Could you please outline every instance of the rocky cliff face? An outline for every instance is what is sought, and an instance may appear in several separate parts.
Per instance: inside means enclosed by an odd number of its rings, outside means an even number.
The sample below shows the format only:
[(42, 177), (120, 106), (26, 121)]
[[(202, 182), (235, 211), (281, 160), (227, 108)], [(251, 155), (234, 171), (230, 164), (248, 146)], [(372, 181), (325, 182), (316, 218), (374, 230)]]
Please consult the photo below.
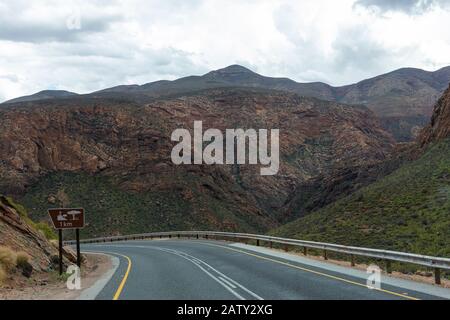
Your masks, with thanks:
[[(320, 175), (326, 175), (336, 169), (376, 163), (385, 159), (392, 149), (394, 142), (391, 136), (382, 129), (371, 111), (363, 107), (354, 107), (302, 97), (290, 93), (253, 89), (230, 89), (208, 90), (184, 96), (160, 99), (144, 104), (122, 100), (81, 98), (59, 101), (46, 101), (11, 106), (0, 110), (0, 191), (23, 195), (37, 188), (45, 177), (58, 172), (84, 173), (96, 177), (107, 177), (112, 184), (121, 190), (141, 195), (165, 194), (160, 198), (145, 199), (141, 207), (164, 212), (161, 207), (153, 207), (159, 202), (181, 204), (169, 212), (177, 211), (176, 226), (162, 216), (145, 215), (145, 221), (157, 221), (161, 228), (194, 228), (199, 225), (209, 228), (233, 230), (265, 230), (278, 224), (285, 218), (277, 215), (297, 184)], [(203, 128), (217, 128), (223, 132), (229, 128), (280, 129), (280, 172), (274, 176), (260, 176), (258, 166), (240, 165), (209, 166), (203, 165), (175, 166), (170, 160), (171, 149), (176, 144), (170, 141), (172, 130), (179, 128), (192, 129), (194, 120), (203, 120)], [(41, 218), (49, 195), (40, 194), (41, 198), (28, 198), (28, 203), (33, 214)], [(118, 219), (113, 231), (122, 232), (126, 223), (140, 223)], [(81, 206), (89, 193), (71, 200)], [(102, 194), (96, 203), (107, 202), (108, 195)], [(106, 212), (97, 223), (109, 218)], [(99, 234), (111, 233), (102, 229)]]
[(11, 201), (11, 200), (3, 196), (0, 196), (0, 246), (8, 247), (9, 248), (16, 252), (25, 252), (29, 254), (32, 259), (30, 262), (32, 265), (34, 270), (41, 271), (47, 271), (52, 265), (52, 256), (58, 255), (56, 248), (48, 242), (44, 235), (34, 229), (19, 213), (19, 211)]
[(421, 134), (420, 139), (422, 145), (427, 145), (432, 142), (436, 142), (442, 140), (446, 138), (450, 135), (450, 87), (449, 87), (435, 105), (433, 113), (430, 124), (423, 130)]

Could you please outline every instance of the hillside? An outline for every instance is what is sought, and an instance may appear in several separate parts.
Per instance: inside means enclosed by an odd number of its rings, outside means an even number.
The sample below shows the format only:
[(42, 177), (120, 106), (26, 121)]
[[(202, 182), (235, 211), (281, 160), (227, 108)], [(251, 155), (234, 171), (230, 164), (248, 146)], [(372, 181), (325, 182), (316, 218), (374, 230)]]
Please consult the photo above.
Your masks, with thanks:
[(77, 95), (77, 94), (72, 92), (61, 90), (46, 90), (38, 92), (32, 95), (20, 97), (3, 102), (5, 104), (24, 102), (29, 102), (43, 100), (55, 99), (73, 97)]
[(28, 218), (26, 211), (22, 206), (14, 202), (11, 198), (0, 196), (0, 288), (4, 284), (13, 281), (25, 281), (37, 273), (45, 273), (55, 268), (53, 257), (56, 257), (58, 253), (56, 249), (49, 241), (46, 237), (52, 237), (53, 233), (47, 225), (43, 224), (36, 224)]
[[(158, 98), (183, 95), (208, 89), (221, 88), (241, 87), (288, 91), (304, 96), (342, 103), (366, 105), (370, 109), (381, 119), (381, 125), (399, 141), (410, 141), (414, 139), (421, 128), (427, 124), (434, 104), (441, 95), (450, 82), (450, 67), (431, 72), (413, 68), (405, 68), (345, 86), (335, 87), (320, 82), (306, 83), (299, 83), (287, 78), (266, 77), (239, 65), (233, 65), (228, 67), (210, 72), (201, 76), (190, 76), (171, 81), (162, 80), (141, 85), (122, 85), (95, 92), (84, 96), (100, 98), (126, 99), (141, 103), (147, 103)], [(31, 96), (12, 99), (4, 104), (29, 101), (72, 97), (76, 94), (60, 91), (45, 91)]]
[(309, 240), (330, 242), (342, 244), (403, 251), (450, 257), (450, 219), (449, 215), (450, 205), (450, 140), (447, 139), (429, 148), (422, 157), (404, 166), (378, 181), (357, 191), (350, 195), (329, 205), (322, 209), (309, 214), (272, 232), (275, 235)]
[[(371, 111), (362, 106), (350, 106), (303, 97), (290, 93), (257, 89), (228, 88), (207, 90), (171, 98), (162, 98), (143, 104), (121, 99), (80, 98), (11, 105), (0, 110), (0, 115), (4, 120), (0, 126), (0, 191), (17, 195), (30, 211), (34, 219), (47, 219), (45, 208), (62, 205), (55, 195), (65, 194), (67, 206), (84, 206), (89, 213), (90, 226), (85, 230), (84, 235), (103, 235), (158, 230), (199, 228), (238, 231), (263, 232), (295, 217), (278, 214), (297, 184), (308, 179), (343, 168), (377, 163), (389, 157), (394, 143), (390, 135), (382, 129)], [(194, 120), (203, 119), (204, 128), (217, 128), (223, 131), (228, 128), (280, 128), (280, 144), (281, 168), (276, 176), (260, 176), (258, 166), (238, 165), (213, 166), (201, 165), (174, 166), (170, 158), (171, 150), (175, 143), (170, 141), (171, 132), (178, 127), (192, 129)]]
[(337, 201), (332, 202), (326, 206), (311, 213), (307, 212), (302, 218), (274, 230), (272, 234), (289, 237), (359, 246), (389, 249), (450, 257), (450, 148), (449, 125), (450, 88), (445, 93), (435, 106), (431, 124), (423, 130), (417, 145), (412, 149), (417, 159), (406, 161), (391, 173)]

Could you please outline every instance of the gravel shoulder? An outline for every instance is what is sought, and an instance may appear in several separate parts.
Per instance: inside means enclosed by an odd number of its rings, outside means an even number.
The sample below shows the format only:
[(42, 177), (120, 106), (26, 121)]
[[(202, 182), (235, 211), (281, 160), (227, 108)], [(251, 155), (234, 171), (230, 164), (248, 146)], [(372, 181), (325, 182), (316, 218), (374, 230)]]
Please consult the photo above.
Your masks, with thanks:
[(82, 270), (81, 290), (68, 290), (65, 280), (59, 277), (56, 272), (44, 273), (37, 274), (31, 279), (20, 280), (12, 279), (7, 285), (0, 289), (0, 300), (73, 300), (78, 299), (84, 290), (91, 287), (109, 271), (113, 268), (111, 257), (106, 255), (87, 253), (83, 253), (86, 257), (86, 262)]

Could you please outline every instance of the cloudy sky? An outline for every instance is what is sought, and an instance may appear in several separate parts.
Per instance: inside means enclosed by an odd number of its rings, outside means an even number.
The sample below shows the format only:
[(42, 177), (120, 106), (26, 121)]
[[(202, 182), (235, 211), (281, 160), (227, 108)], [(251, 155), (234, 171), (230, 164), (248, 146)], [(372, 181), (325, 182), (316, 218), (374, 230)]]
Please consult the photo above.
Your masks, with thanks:
[(344, 85), (402, 67), (417, 67), (432, 71), (450, 64), (450, 0), (225, 0), (65, 0), (0, 0), (0, 101), (46, 89), (59, 89), (85, 93), (120, 84), (140, 84), (161, 79), (173, 79), (183, 76), (203, 73), (237, 63), (248, 67), (261, 74), (273, 76), (286, 76), (298, 81), (323, 81), (333, 85)]

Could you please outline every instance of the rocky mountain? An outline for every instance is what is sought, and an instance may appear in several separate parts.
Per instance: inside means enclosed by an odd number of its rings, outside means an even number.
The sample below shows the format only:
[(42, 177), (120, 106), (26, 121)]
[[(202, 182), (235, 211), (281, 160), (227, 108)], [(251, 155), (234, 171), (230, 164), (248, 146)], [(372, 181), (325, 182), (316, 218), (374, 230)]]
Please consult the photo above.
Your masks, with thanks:
[(387, 131), (391, 132), (398, 141), (408, 141), (413, 140), (423, 126), (427, 124), (434, 104), (441, 95), (450, 82), (450, 66), (433, 72), (412, 68), (404, 68), (353, 84), (341, 87), (333, 87), (322, 82), (308, 83), (299, 83), (287, 78), (281, 78), (265, 77), (239, 65), (235, 65), (200, 76), (193, 76), (171, 81), (160, 81), (140, 86), (122, 86), (99, 92), (103, 93), (139, 94), (152, 97), (184, 93), (201, 89), (234, 86), (263, 88), (288, 91), (304, 96), (350, 104), (362, 104), (368, 106), (381, 120), (382, 125)]
[(449, 213), (450, 201), (450, 90), (449, 88), (435, 105), (431, 122), (422, 132), (416, 144), (408, 146), (401, 152), (387, 161), (373, 165), (375, 172), (365, 169), (360, 171), (348, 169), (346, 175), (326, 179), (320, 184), (314, 181), (299, 187), (293, 195), (287, 208), (299, 212), (302, 217), (271, 232), (275, 235), (367, 247), (387, 249), (450, 257), (450, 218)]
[(65, 98), (76, 96), (77, 94), (72, 92), (61, 90), (46, 90), (38, 92), (32, 95), (20, 97), (3, 102), (6, 104), (10, 103), (27, 102), (52, 99)]
[[(142, 85), (123, 85), (99, 91), (91, 94), (90, 96), (102, 98), (119, 98), (126, 97), (142, 103), (157, 98), (190, 93), (207, 89), (230, 87), (249, 87), (288, 91), (307, 97), (313, 97), (325, 100), (349, 104), (363, 104), (370, 108), (381, 120), (381, 124), (387, 131), (391, 132), (398, 141), (411, 141), (428, 122), (434, 104), (441, 95), (450, 82), (450, 67), (443, 68), (434, 72), (411, 68), (404, 68), (350, 85), (339, 87), (333, 87), (327, 84), (319, 82), (309, 83), (299, 83), (287, 78), (276, 78), (263, 76), (237, 64), (222, 69), (210, 72), (202, 76), (191, 76), (171, 81), (158, 81)], [(31, 96), (38, 99), (44, 99), (45, 95), (38, 95)], [(29, 98), (25, 97), (17, 101), (24, 101)]]
[(422, 131), (420, 138), (422, 146), (445, 139), (450, 135), (450, 86), (449, 86), (442, 97), (439, 100), (435, 106), (434, 109), (430, 124)]
[[(153, 98), (144, 103), (135, 99), (88, 96), (4, 105), (0, 110), (0, 192), (18, 195), (35, 219), (46, 219), (46, 207), (65, 205), (88, 207), (90, 225), (85, 231), (87, 235), (100, 235), (175, 229), (209, 229), (243, 231), (265, 231), (295, 217), (279, 213), (295, 187), (306, 180), (344, 168), (377, 163), (387, 158), (395, 145), (392, 137), (380, 127), (378, 120), (370, 110), (362, 106), (352, 106), (302, 97), (294, 93), (264, 89), (231, 87), (205, 90), (169, 97)], [(258, 166), (240, 165), (209, 166), (205, 165), (174, 166), (170, 158), (171, 150), (175, 143), (169, 140), (175, 128), (192, 129), (194, 120), (203, 120), (203, 129), (216, 128), (222, 131), (228, 128), (280, 129), (280, 172), (274, 176), (260, 176)]]

